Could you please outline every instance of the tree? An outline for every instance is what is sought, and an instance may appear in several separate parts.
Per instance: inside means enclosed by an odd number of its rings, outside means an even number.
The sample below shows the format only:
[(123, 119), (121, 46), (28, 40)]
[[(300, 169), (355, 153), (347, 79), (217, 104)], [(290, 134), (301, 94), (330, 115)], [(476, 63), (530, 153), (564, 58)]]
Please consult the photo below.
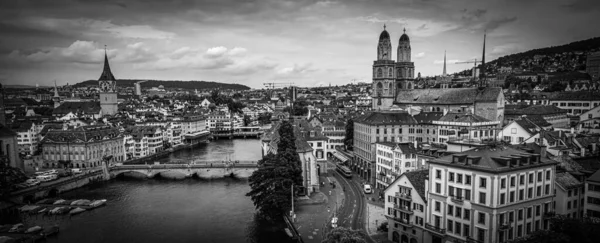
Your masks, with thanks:
[(344, 140), (344, 144), (347, 150), (353, 151), (353, 144), (354, 126), (354, 121), (351, 119), (349, 119), (346, 124), (346, 132)]
[(281, 216), (291, 208), (292, 199), (290, 197), (292, 187), (298, 187), (302, 185), (301, 169), (299, 156), (296, 151), (294, 134), (292, 125), (287, 120), (280, 125), (278, 132), (279, 134), (279, 141), (277, 145), (277, 154), (270, 153), (258, 161), (258, 169), (250, 176), (249, 181), (251, 189), (246, 195), (251, 197), (259, 214), (271, 219), (275, 219)]
[(244, 123), (244, 126), (249, 126), (252, 121), (250, 116), (246, 115), (245, 114), (243, 119)]
[(258, 119), (258, 121), (262, 124), (270, 124), (271, 122), (272, 113), (268, 112), (263, 113), (259, 114)]
[(325, 238), (322, 242), (323, 243), (366, 243), (365, 237), (363, 233), (357, 230), (350, 229), (342, 227), (337, 227), (339, 228), (335, 228), (328, 232)]
[(600, 224), (589, 218), (578, 219), (574, 218), (570, 218), (560, 215), (550, 219), (550, 230), (541, 230), (533, 233), (524, 238), (517, 241), (517, 242), (550, 243), (564, 243), (573, 242), (590, 243), (595, 242), (600, 236)]

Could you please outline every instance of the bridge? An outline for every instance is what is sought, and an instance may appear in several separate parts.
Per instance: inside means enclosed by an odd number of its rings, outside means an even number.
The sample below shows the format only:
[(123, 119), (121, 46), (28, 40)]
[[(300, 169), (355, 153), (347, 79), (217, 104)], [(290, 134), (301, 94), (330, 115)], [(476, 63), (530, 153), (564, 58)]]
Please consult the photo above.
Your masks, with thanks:
[(111, 167), (109, 171), (111, 179), (121, 174), (136, 174), (143, 177), (151, 178), (157, 175), (177, 177), (191, 177), (195, 176), (199, 178), (208, 179), (212, 179), (228, 177), (239, 178), (248, 178), (258, 167), (256, 162), (250, 161), (230, 161), (232, 162), (217, 161), (211, 162), (207, 161), (202, 163), (182, 164), (163, 164), (141, 165), (119, 165)]
[(212, 131), (212, 137), (215, 138), (225, 138), (244, 137), (242, 138), (253, 137), (260, 138), (260, 137), (263, 133), (263, 132), (260, 127), (239, 127), (232, 130)]

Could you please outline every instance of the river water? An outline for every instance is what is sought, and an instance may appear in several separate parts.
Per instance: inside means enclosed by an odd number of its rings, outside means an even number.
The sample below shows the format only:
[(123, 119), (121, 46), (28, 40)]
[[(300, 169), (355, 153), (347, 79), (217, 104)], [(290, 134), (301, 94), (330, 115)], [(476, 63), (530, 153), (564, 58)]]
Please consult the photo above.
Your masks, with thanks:
[[(194, 179), (176, 180), (120, 178), (107, 182), (71, 191), (60, 195), (65, 199), (107, 199), (109, 203), (104, 207), (73, 216), (44, 217), (40, 216), (24, 216), (23, 220), (29, 225), (60, 225), (61, 231), (59, 235), (49, 241), (73, 243), (86, 242), (92, 243), (99, 242), (291, 242), (280, 224), (274, 225), (255, 219), (255, 208), (250, 198), (245, 196), (250, 189), (246, 180), (232, 179), (206, 180)], [(171, 162), (209, 159), (214, 160), (231, 158), (231, 160), (257, 160), (261, 157), (259, 140), (219, 140), (191, 149), (176, 152), (160, 162)]]

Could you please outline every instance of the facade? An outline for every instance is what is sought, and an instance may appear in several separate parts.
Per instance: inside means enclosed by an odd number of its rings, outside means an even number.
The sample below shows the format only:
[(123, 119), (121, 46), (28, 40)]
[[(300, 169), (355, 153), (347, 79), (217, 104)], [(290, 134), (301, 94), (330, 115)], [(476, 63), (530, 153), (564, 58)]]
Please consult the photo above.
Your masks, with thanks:
[(567, 115), (567, 111), (551, 105), (534, 105), (524, 108), (506, 109), (505, 114), (504, 125), (508, 125), (512, 121), (520, 119), (524, 115), (539, 115), (549, 123), (555, 128), (566, 128), (570, 126), (570, 121)]
[(47, 168), (61, 168), (65, 167), (76, 168), (91, 168), (101, 166), (104, 156), (113, 156), (108, 162), (117, 162), (126, 160), (123, 135), (118, 129), (104, 125), (98, 125), (82, 126), (75, 128), (65, 126), (61, 129), (50, 129), (46, 134), (40, 143), (42, 150), (43, 166)]
[(134, 146), (133, 158), (139, 158), (155, 154), (164, 150), (164, 144), (163, 129), (159, 126), (135, 126), (133, 127), (129, 127), (126, 129), (126, 133), (132, 136)]
[(385, 195), (384, 214), (388, 222), (388, 239), (393, 242), (421, 243), (426, 242), (426, 238), (430, 237), (426, 236), (425, 223), (428, 214), (427, 197), (427, 190), (428, 170), (418, 170), (403, 173), (384, 190)]
[(441, 144), (445, 144), (451, 141), (463, 140), (466, 139), (476, 141), (486, 141), (494, 139), (496, 133), (495, 128), (499, 125), (500, 121), (491, 121), (482, 117), (466, 112), (468, 113), (448, 113), (436, 121), (433, 121), (433, 124), (437, 125), (437, 131), (438, 137), (437, 141)]
[(206, 139), (207, 135), (208, 135), (208, 131), (206, 123), (206, 119), (203, 116), (196, 114), (192, 115), (185, 115), (182, 120), (178, 121), (181, 126), (181, 133), (185, 143), (196, 143), (199, 141)]
[(541, 131), (541, 128), (536, 125), (532, 122), (527, 119), (519, 119), (521, 120), (516, 120), (512, 122), (503, 128), (498, 134), (498, 140), (504, 141), (510, 144), (519, 144), (524, 142)]
[(392, 57), (392, 48), (390, 36), (384, 25), (384, 30), (380, 35), (377, 50), (377, 59), (373, 65), (373, 78), (372, 87), (373, 91), (372, 102), (372, 106), (374, 110), (388, 110), (393, 104), (398, 90), (409, 89), (414, 89), (414, 64), (411, 60), (411, 51), (410, 40), (405, 31), (399, 40), (397, 51), (397, 60), (395, 63)]
[(105, 55), (104, 66), (103, 71), (99, 79), (99, 96), (102, 116), (114, 115), (118, 112), (117, 89), (116, 84), (116, 80), (111, 71), (106, 53)]
[(600, 104), (600, 97), (597, 93), (593, 92), (585, 91), (579, 91), (577, 92), (560, 92), (556, 95), (550, 99), (550, 104), (562, 109), (566, 110), (568, 115), (577, 116), (586, 112)]
[(33, 155), (37, 150), (38, 145), (40, 140), (39, 133), (41, 131), (40, 126), (32, 122), (23, 121), (25, 122), (21, 122), (13, 123), (11, 126), (17, 134), (18, 149), (19, 153), (27, 155)]
[(24, 169), (23, 163), (18, 155), (18, 150), (17, 133), (16, 133), (3, 125), (4, 124), (0, 124), (0, 156), (4, 156), (7, 158), (9, 167), (12, 167)]
[(323, 134), (328, 138), (327, 145), (328, 143), (328, 152), (327, 157), (331, 157), (336, 148), (344, 148), (344, 141), (346, 133), (346, 128), (345, 130), (346, 123), (339, 120), (335, 121), (325, 121), (322, 125), (323, 130)]
[(380, 142), (376, 144), (376, 182), (375, 187), (381, 189), (385, 189), (397, 178), (404, 173), (419, 169), (423, 169), (426, 165), (417, 163), (417, 152), (413, 144), (406, 142), (402, 143)]
[(588, 217), (596, 219), (596, 220), (600, 220), (600, 169), (591, 176), (585, 181), (585, 196), (584, 215)]
[(585, 199), (583, 183), (582, 183), (570, 174), (567, 172), (556, 173), (556, 185), (555, 189), (556, 193), (555, 201), (553, 203), (553, 207), (555, 211), (556, 215), (563, 215), (569, 218), (575, 218), (575, 219), (583, 217)]
[(482, 243), (503, 242), (526, 236), (539, 229), (548, 229), (549, 225), (548, 219), (543, 216), (547, 213), (552, 212), (552, 202), (554, 195), (554, 188), (555, 162), (545, 159), (545, 150), (541, 154), (533, 154), (502, 146), (475, 149), (460, 153), (431, 160), (429, 172), (427, 210), (426, 223), (425, 227), (431, 238), (425, 242), (442, 242), (455, 240), (464, 241), (470, 241), (474, 240)]
[(596, 53), (592, 53), (588, 54), (587, 58), (586, 67), (586, 72), (591, 76), (593, 80), (598, 80), (600, 77), (600, 52), (594, 52)]
[(366, 114), (354, 120), (354, 140), (353, 147), (355, 156), (350, 166), (360, 176), (373, 184), (375, 183), (376, 157), (376, 142), (392, 142), (413, 141), (416, 136), (417, 129), (408, 127), (418, 125), (413, 116), (403, 112), (380, 111)]

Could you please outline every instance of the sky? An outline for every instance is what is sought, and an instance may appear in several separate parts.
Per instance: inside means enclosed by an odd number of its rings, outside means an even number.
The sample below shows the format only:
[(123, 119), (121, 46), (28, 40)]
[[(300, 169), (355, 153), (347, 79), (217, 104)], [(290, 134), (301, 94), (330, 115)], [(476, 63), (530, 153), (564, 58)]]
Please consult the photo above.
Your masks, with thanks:
[(600, 20), (600, 1), (596, 0), (56, 0), (50, 1), (21, 0), (0, 2), (0, 83), (49, 86), (56, 82), (60, 85), (98, 78), (101, 74), (105, 48), (115, 77), (123, 79), (201, 80), (243, 84), (255, 88), (262, 88), (265, 82), (293, 83), (299, 86), (316, 86), (341, 85), (353, 82), (370, 82), (378, 38), (385, 24), (392, 38), (393, 58), (396, 59), (396, 47), (404, 28), (410, 37), (415, 71), (425, 76), (441, 75), (443, 68), (444, 51), (447, 51), (447, 70), (451, 73), (470, 68), (473, 64), (454, 64), (458, 62), (481, 58), (484, 31), (488, 32), (486, 57), (488, 61), (504, 55), (600, 36), (600, 28), (594, 27)]

